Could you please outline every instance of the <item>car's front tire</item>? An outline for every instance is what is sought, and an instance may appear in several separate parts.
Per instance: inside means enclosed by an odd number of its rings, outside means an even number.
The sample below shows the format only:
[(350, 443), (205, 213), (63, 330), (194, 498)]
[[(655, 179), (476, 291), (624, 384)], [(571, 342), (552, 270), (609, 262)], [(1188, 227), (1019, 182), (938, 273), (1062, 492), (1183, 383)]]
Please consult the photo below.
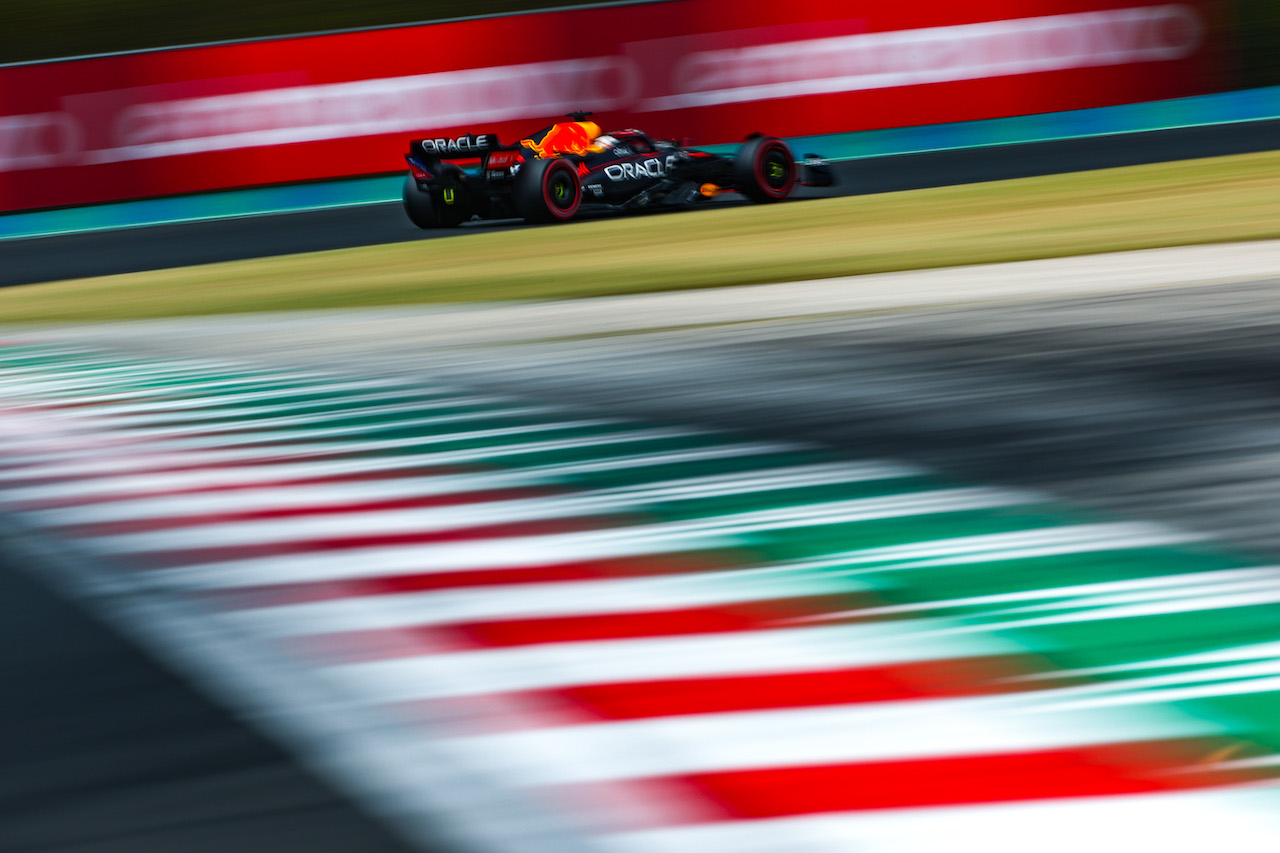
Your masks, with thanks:
[(582, 186), (577, 170), (568, 161), (558, 158), (533, 160), (525, 163), (517, 175), (513, 189), (513, 200), (516, 210), (528, 223), (560, 222), (570, 219), (577, 213), (582, 201)]
[(746, 142), (735, 156), (732, 166), (737, 189), (750, 200), (757, 203), (775, 202), (786, 198), (795, 187), (798, 175), (797, 165), (790, 149), (782, 140), (770, 137), (757, 137)]

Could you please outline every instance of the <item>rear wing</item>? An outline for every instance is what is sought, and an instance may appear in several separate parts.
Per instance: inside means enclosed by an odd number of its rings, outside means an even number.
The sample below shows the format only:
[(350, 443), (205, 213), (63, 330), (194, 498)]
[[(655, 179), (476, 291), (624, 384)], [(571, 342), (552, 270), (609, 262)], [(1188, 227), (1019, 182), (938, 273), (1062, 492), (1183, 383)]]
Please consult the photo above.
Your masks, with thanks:
[(435, 137), (415, 139), (411, 141), (408, 156), (429, 160), (474, 159), (482, 157), (486, 152), (504, 149), (495, 133), (485, 133), (477, 134), (469, 133), (456, 137)]

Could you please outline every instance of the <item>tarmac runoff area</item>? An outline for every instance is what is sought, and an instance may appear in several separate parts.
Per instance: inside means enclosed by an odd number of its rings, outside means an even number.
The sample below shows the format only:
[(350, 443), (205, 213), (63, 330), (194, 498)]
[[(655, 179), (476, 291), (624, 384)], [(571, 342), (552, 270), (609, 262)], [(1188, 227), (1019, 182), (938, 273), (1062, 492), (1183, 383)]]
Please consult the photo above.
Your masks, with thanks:
[(180, 319), (83, 326), (48, 331), (35, 326), (19, 330), (27, 338), (67, 337), (106, 344), (123, 341), (176, 353), (262, 356), (280, 350), (302, 357), (318, 354), (308, 348), (342, 346), (395, 358), (399, 346), (413, 351), (451, 345), (483, 345), (735, 323), (1056, 299), (1075, 299), (1182, 287), (1237, 283), (1280, 277), (1280, 240), (1188, 246), (1009, 263), (865, 275), (731, 288), (681, 291), (540, 303), (488, 304), (447, 308), (435, 306)]
[(1180, 247), (752, 286), (565, 301), (258, 314), (18, 330), (26, 340), (57, 339), (163, 356), (227, 358), (330, 369), (367, 376), (442, 377), (513, 395), (601, 408), (635, 417), (702, 421), (722, 427), (877, 449), (973, 477), (1048, 488), (1071, 499), (1134, 517), (1157, 517), (1280, 554), (1280, 535), (1265, 507), (1280, 496), (1280, 468), (1272, 470), (1272, 378), (1280, 369), (1280, 240)]
[[(438, 377), (514, 395), (600, 408), (633, 417), (704, 421), (717, 426), (875, 449), (974, 477), (1040, 487), (1132, 517), (1154, 516), (1280, 554), (1280, 531), (1269, 522), (1272, 379), (1280, 365), (1280, 240), (1194, 246), (741, 287), (563, 301), (237, 315), (7, 330), (25, 340), (59, 340), (169, 358), (217, 358), (337, 370), (348, 376)], [(1199, 446), (1212, 456), (1181, 454)]]
[[(432, 789), (457, 824), (486, 822), (485, 801), (516, 804), (470, 839), (497, 849), (655, 851), (726, 849), (892, 853), (979, 837), (983, 851), (1021, 850), (1032, 837), (1055, 849), (1271, 849), (1278, 838), (1275, 626), (1280, 623), (1273, 507), (1279, 499), (1280, 242), (1263, 242), (580, 302), (164, 321), (6, 333), (25, 348), (4, 354), (5, 429), (0, 499), (38, 538), (86, 559), (58, 576), (96, 608), (104, 591), (204, 684), (252, 694), (239, 707), (422, 847), (441, 826), (413, 797)], [(830, 672), (867, 674), (866, 695), (820, 706)], [(510, 539), (514, 551), (484, 539), (426, 541), (462, 522)], [(588, 787), (597, 794), (592, 831), (575, 830), (575, 802)], [(371, 595), (367, 584), (417, 570), (414, 590)], [(708, 689), (666, 693), (653, 683), (691, 678)]]

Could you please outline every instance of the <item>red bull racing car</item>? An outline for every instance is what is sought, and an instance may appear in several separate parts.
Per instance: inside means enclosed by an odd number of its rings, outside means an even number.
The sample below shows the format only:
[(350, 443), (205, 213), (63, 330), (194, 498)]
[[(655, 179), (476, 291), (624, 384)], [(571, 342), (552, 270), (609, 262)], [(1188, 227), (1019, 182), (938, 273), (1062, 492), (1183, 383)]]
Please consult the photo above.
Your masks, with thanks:
[(666, 207), (689, 207), (728, 192), (737, 192), (754, 202), (765, 203), (785, 199), (797, 185), (828, 186), (834, 182), (828, 165), (814, 154), (797, 163), (785, 141), (760, 135), (749, 137), (732, 157), (692, 149), (675, 140), (655, 139), (636, 129), (605, 133), (581, 111), (513, 145), (502, 145), (493, 133), (466, 134), (455, 138), (414, 139), (405, 157), (411, 171), (404, 182), (403, 201), (408, 218), (420, 228), (452, 227), (473, 219), (521, 218), (530, 223), (561, 222), (587, 211), (622, 211)]

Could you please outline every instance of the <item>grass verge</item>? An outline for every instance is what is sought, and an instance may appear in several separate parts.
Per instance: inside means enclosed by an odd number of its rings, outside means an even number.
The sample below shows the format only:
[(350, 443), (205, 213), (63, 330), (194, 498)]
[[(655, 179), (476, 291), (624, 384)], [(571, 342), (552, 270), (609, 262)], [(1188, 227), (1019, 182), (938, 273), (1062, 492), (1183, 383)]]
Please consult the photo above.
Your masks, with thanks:
[(888, 194), (594, 221), (538, 229), (484, 230), (458, 237), (8, 288), (0, 292), (0, 322), (72, 322), (240, 312), (503, 300), (555, 299), (818, 278), (911, 269), (1009, 261), (1166, 246), (1280, 237), (1280, 152), (1262, 153)]

